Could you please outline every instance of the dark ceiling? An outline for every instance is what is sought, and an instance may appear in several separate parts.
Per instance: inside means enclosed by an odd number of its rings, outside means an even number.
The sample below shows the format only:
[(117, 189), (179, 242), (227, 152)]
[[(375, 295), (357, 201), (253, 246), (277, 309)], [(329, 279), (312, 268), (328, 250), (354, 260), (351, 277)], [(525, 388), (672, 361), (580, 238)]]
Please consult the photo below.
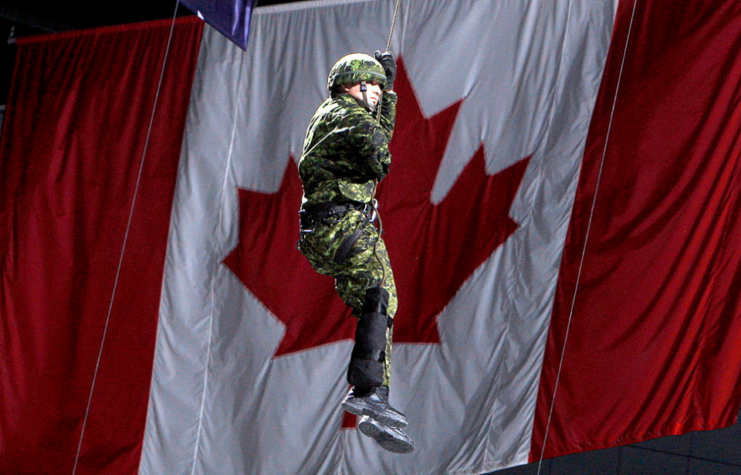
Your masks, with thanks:
[[(175, 0), (132, 0), (116, 3), (105, 1), (80, 0), (42, 1), (36, 0), (2, 0), (0, 7), (0, 105), (6, 104), (15, 55), (15, 48), (12, 42), (12, 38), (50, 33), (169, 18), (176, 14), (180, 16), (193, 15), (190, 11)], [(257, 0), (257, 6), (287, 3), (297, 0)]]
[[(171, 18), (177, 7), (179, 16), (190, 15), (189, 11), (175, 0), (133, 0), (117, 3), (109, 3), (105, 1), (77, 0), (68, 0), (52, 2), (43, 2), (31, 0), (3, 0), (0, 9), (0, 18), (2, 18), (3, 30), (9, 29), (9, 25), (15, 25), (15, 36), (24, 36), (49, 32), (65, 31), (167, 18)], [(257, 0), (257, 6), (284, 3), (297, 0)]]

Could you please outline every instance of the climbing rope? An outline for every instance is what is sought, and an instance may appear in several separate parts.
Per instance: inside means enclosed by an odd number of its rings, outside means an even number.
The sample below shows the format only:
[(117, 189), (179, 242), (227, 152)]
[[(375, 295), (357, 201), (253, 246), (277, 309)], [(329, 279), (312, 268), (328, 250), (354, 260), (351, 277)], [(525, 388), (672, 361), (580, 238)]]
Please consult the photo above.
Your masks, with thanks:
[(382, 220), (379, 212), (378, 211), (377, 202), (375, 198), (378, 182), (377, 180), (374, 180), (374, 186), (372, 194), (373, 198), (371, 202), (373, 208), (373, 212), (375, 216), (378, 221), (378, 237), (375, 242), (373, 248), (373, 252), (376, 259), (381, 267), (382, 271), (382, 278), (380, 286), (384, 287), (386, 280), (386, 268), (385, 264), (378, 253), (378, 245), (381, 240), (382, 236), (383, 229)]
[(398, 14), (400, 8), (401, 0), (397, 0), (396, 2), (394, 14), (392, 20), (392, 22), (388, 39), (386, 48), (386, 52), (390, 50), (392, 38)]
[[(378, 181), (374, 179), (374, 184), (371, 203), (373, 208), (373, 212), (378, 220), (378, 237), (374, 243), (373, 252), (382, 270), (381, 288), (385, 285), (386, 279), (386, 267), (384, 263), (381, 259), (378, 253), (378, 245), (382, 237), (383, 229), (382, 220), (378, 209), (377, 202), (375, 198), (378, 185)], [(386, 51), (390, 50), (394, 30), (400, 8), (401, 0), (396, 0), (395, 8), (389, 35), (387, 42)], [(377, 119), (380, 125), (381, 115), (381, 99), (380, 97), (377, 106)]]

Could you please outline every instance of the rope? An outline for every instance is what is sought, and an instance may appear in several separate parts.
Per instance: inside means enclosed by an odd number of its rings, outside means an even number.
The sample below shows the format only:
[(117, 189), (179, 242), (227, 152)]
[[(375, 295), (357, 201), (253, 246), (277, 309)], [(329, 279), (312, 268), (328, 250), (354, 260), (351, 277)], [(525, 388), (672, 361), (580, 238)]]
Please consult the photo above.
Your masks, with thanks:
[(81, 432), (73, 468), (72, 475), (75, 475), (79, 460), (85, 430), (93, 397), (94, 390), (99, 369), (112, 311), (114, 300), (121, 271), (125, 252), (133, 217), (136, 202), (141, 180), (146, 155), (153, 125), (156, 110), (168, 57), (175, 24), (177, 11), (179, 0), (177, 0), (175, 6), (175, 11), (173, 15), (160, 76), (156, 92), (153, 106), (138, 173), (124, 237), (124, 241), (122, 246), (110, 301), (101, 342), (97, 359), (90, 391), (85, 413), (81, 429)]
[(578, 289), (581, 277), (592, 223), (605, 162), (607, 149), (613, 121), (618, 95), (626, 58), (629, 41), (631, 34), (638, 0), (634, 0), (634, 3), (628, 30), (614, 97), (607, 130), (594, 194), (591, 206), (589, 218), (583, 247), (568, 319), (555, 383), (540, 456), (538, 464), (537, 475), (540, 475), (551, 422), (554, 410), (556, 397), (563, 365), (566, 347), (574, 311)]
[[(395, 27), (396, 22), (400, 8), (401, 0), (397, 0), (396, 3), (389, 35), (387, 42), (386, 51), (390, 51), (393, 34)], [(383, 92), (382, 92), (378, 102), (377, 109), (376, 113), (379, 124), (381, 120), (381, 104)]]
[[(381, 239), (383, 231), (382, 219), (377, 206), (375, 198), (378, 185), (378, 181), (374, 179), (374, 185), (371, 202), (373, 209), (378, 221), (378, 238), (374, 244), (373, 251), (376, 258), (382, 270), (382, 276), (381, 287), (385, 286), (386, 276), (386, 268), (378, 253), (378, 244)], [(400, 8), (401, 0), (397, 0), (396, 3), (389, 35), (387, 42), (386, 51), (389, 51), (391, 47), (391, 43), (396, 22)], [(380, 124), (381, 114), (381, 105), (380, 98), (377, 107), (377, 118)]]
[(389, 35), (386, 48), (386, 52), (390, 50), (392, 38), (395, 27), (395, 25), (400, 7), (401, 1), (402, 0), (397, 0), (396, 2), (395, 9), (393, 17)]
[(375, 257), (382, 269), (382, 274), (381, 287), (384, 287), (386, 280), (386, 268), (383, 261), (378, 253), (378, 245), (381, 240), (383, 231), (382, 219), (378, 210), (375, 198), (378, 182), (377, 180), (374, 180), (374, 186), (372, 194), (373, 198), (371, 202), (372, 207), (378, 221), (378, 237), (375, 242), (373, 248), (373, 252)]

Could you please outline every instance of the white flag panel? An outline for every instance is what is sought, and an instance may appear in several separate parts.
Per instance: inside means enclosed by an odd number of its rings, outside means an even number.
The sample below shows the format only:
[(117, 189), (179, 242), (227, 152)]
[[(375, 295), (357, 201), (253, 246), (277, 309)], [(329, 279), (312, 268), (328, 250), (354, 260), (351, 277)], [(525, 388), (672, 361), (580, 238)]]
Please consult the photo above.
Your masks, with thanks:
[[(240, 219), (238, 189), (270, 194), (279, 192), (291, 158), (298, 159), (305, 130), (312, 112), (326, 96), (326, 76), (333, 62), (344, 54), (384, 49), (393, 13), (394, 1), (324, 1), (255, 9), (248, 52), (241, 51), (211, 29), (204, 34), (182, 152), (168, 250), (151, 395), (140, 474), (287, 474), (291, 473), (382, 474), (481, 473), (527, 462), (537, 387), (559, 264), (588, 128), (608, 48), (616, 2), (544, 1), (456, 1), (411, 0), (403, 2), (392, 43), (424, 116), (430, 118), (461, 100), (430, 199), (436, 205), (444, 200), (478, 150), (483, 146), (486, 172), (491, 176), (531, 156), (508, 215), (519, 227), (467, 279), (437, 318), (440, 343), (396, 343), (393, 356), (392, 402), (410, 417), (408, 433), (418, 445), (411, 455), (388, 454), (353, 428), (341, 428), (343, 417), (339, 405), (347, 389), (344, 374), (352, 343), (348, 338), (274, 357), (287, 326), (221, 262), (239, 241)], [(252, 249), (268, 261), (272, 258), (267, 249)]]

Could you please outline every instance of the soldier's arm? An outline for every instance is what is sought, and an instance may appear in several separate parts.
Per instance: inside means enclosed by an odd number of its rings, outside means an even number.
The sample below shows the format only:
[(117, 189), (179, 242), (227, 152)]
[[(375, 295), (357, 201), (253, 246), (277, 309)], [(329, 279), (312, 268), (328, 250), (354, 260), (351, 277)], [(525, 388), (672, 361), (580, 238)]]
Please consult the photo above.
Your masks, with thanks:
[(396, 93), (392, 91), (388, 91), (383, 93), (381, 105), (381, 111), (380, 124), (386, 133), (389, 143), (392, 138), (396, 115), (396, 109), (397, 97)]
[(362, 176), (368, 179), (381, 179), (388, 173), (391, 160), (389, 149), (390, 132), (376, 121), (371, 115), (363, 110), (358, 109), (355, 113), (348, 115), (347, 132), (348, 141), (353, 153), (358, 159), (359, 170)]

